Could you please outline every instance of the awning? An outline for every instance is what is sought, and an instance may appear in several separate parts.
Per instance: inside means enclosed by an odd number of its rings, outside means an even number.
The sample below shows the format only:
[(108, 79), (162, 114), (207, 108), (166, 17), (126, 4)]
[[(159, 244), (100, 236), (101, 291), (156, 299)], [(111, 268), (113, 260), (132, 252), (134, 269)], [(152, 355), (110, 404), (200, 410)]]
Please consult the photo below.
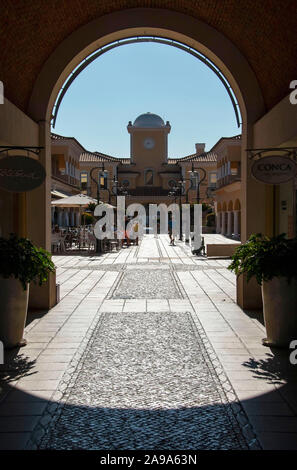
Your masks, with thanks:
[(94, 203), (97, 204), (96, 200), (84, 194), (78, 194), (71, 196), (67, 197), (63, 197), (63, 198), (51, 201), (51, 205), (61, 207), (87, 207), (90, 203)]
[(69, 197), (69, 194), (64, 193), (60, 191), (54, 190), (52, 190), (51, 193), (52, 196), (58, 198), (64, 198)]

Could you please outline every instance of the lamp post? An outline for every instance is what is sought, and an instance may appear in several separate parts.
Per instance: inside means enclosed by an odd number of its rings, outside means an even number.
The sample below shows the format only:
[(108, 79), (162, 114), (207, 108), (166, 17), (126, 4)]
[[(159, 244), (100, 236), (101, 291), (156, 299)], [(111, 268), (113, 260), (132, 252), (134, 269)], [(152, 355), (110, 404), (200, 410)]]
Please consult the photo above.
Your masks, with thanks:
[[(125, 196), (125, 199), (127, 195), (128, 196), (127, 186), (123, 185), (119, 185), (119, 181), (118, 181), (116, 176), (112, 177), (114, 178), (108, 180), (108, 181), (112, 181), (112, 184), (111, 191), (108, 187), (107, 189), (109, 193), (109, 203), (111, 203), (111, 199), (113, 195), (114, 196), (117, 197), (118, 195)], [(125, 213), (126, 211), (126, 199), (125, 201)], [(117, 198), (116, 200), (116, 211), (117, 209)]]
[[(195, 167), (192, 161), (192, 169), (189, 171), (190, 175), (190, 179), (184, 179), (182, 174), (180, 175), (180, 179), (175, 186), (172, 187), (168, 194), (170, 197), (174, 197), (175, 203), (178, 196), (179, 197), (180, 219), (180, 235), (179, 239), (181, 242), (183, 238), (182, 231), (182, 220), (181, 211), (182, 201), (182, 197), (185, 193), (185, 182), (190, 181), (191, 183), (189, 187), (186, 192), (186, 203), (188, 203), (188, 194), (191, 189), (193, 189), (193, 178), (199, 176), (201, 171), (203, 175), (197, 182), (197, 187), (196, 200), (199, 205), (200, 201), (200, 184), (205, 180), (207, 173), (205, 169), (201, 167)], [(187, 239), (186, 242), (190, 242)]]
[[(109, 205), (111, 202), (112, 195), (113, 196), (117, 196), (117, 189), (118, 181), (117, 181), (115, 176), (114, 175), (113, 179), (107, 179), (107, 181), (112, 181), (112, 186), (111, 191), (107, 186), (106, 190), (107, 190), (109, 194), (108, 201)], [(114, 188), (116, 188), (116, 192), (114, 192)]]
[[(197, 182), (197, 188), (196, 199), (198, 205), (200, 202), (200, 185), (206, 178), (207, 173), (205, 169), (201, 167), (195, 167), (193, 161), (192, 163), (192, 168), (189, 172), (189, 173), (193, 180), (193, 178), (199, 176), (199, 178)], [(201, 247), (197, 250), (193, 251), (193, 253), (197, 252), (197, 254), (201, 252), (205, 253), (204, 243), (204, 239), (202, 236), (202, 242)], [(201, 171), (203, 175), (201, 179), (200, 177), (200, 171)]]
[[(111, 199), (111, 194), (115, 196), (121, 195), (122, 196), (128, 196), (127, 186), (123, 185), (120, 185), (119, 187), (119, 183), (115, 176), (114, 176), (112, 180), (113, 184), (112, 187), (112, 191), (109, 190), (109, 202)], [(114, 190), (115, 187), (115, 192)]]
[[(105, 170), (104, 163), (103, 163), (101, 167), (93, 167), (90, 171), (90, 177), (92, 181), (96, 184), (96, 195), (97, 203), (99, 206), (100, 202), (100, 181), (101, 171), (103, 172), (104, 176), (106, 176), (108, 172)], [(96, 240), (96, 253), (101, 253), (102, 251), (102, 249), (101, 240), (97, 239)], [(98, 178), (96, 180), (93, 176), (94, 171), (96, 171), (99, 170)]]
[(199, 176), (199, 180), (197, 182), (197, 187), (196, 200), (199, 205), (200, 201), (200, 185), (205, 179), (207, 174), (205, 169), (201, 167), (195, 167), (193, 161), (192, 164), (192, 168), (189, 172), (191, 177), (195, 177), (199, 175), (200, 177), (199, 171), (201, 171), (203, 175), (201, 179)]
[(179, 180), (177, 184), (179, 199), (180, 225), (180, 233), (179, 240), (181, 241), (183, 240), (182, 227), (182, 196), (184, 193), (184, 185), (185, 183), (183, 179), (183, 177), (181, 174), (181, 179)]

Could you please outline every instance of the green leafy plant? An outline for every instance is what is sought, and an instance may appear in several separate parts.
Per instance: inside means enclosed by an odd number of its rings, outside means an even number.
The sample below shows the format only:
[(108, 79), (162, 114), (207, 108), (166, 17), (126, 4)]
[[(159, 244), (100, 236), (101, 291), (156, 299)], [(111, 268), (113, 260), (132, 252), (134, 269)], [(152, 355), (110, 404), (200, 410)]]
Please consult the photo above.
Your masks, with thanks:
[(89, 203), (88, 206), (88, 210), (89, 210), (93, 213), (97, 204), (95, 203)]
[(289, 283), (292, 278), (297, 278), (297, 238), (291, 239), (286, 239), (285, 233), (271, 238), (258, 233), (251, 235), (247, 242), (238, 247), (232, 257), (232, 261), (228, 268), (236, 273), (236, 275), (246, 274), (248, 282), (253, 276), (261, 286), (263, 281), (268, 281), (275, 277), (286, 277)]
[(25, 238), (20, 238), (12, 233), (8, 239), (0, 237), (0, 274), (5, 278), (13, 277), (19, 279), (25, 291), (27, 288), (27, 284), (32, 281), (41, 285), (47, 281), (50, 272), (55, 272), (55, 266), (51, 259), (51, 254), (45, 250), (37, 247), (29, 240)]

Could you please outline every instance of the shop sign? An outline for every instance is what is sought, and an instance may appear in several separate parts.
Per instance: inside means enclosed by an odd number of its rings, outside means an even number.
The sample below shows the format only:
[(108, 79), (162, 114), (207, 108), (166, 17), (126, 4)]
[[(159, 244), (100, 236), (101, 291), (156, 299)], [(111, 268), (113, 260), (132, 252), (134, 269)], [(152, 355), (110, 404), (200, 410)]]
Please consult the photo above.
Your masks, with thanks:
[(264, 157), (254, 161), (252, 165), (251, 172), (254, 177), (259, 181), (268, 184), (280, 184), (285, 183), (293, 179), (297, 174), (297, 165), (294, 161), (287, 157), (280, 155), (273, 155)]
[(40, 186), (45, 179), (46, 173), (44, 168), (40, 162), (29, 157), (23, 156), (9, 156), (0, 159), (0, 189), (15, 192), (25, 192), (30, 191)]

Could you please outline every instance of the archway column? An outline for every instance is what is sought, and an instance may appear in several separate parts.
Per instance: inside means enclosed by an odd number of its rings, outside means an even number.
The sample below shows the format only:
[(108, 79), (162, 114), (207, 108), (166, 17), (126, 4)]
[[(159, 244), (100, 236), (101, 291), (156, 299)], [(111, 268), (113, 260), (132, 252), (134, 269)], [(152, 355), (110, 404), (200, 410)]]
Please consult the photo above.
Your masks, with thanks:
[(63, 224), (63, 209), (59, 208), (57, 208), (57, 221), (59, 226), (62, 226)]
[(226, 231), (226, 212), (224, 211), (222, 212), (221, 213), (221, 234), (224, 235), (225, 235)]
[(73, 227), (75, 224), (75, 213), (73, 208), (70, 213), (70, 225)]
[(79, 215), (79, 211), (77, 210), (75, 214), (76, 215), (75, 219), (76, 217), (76, 226), (78, 227), (80, 224)]
[(55, 215), (54, 217), (55, 212), (55, 208), (53, 205), (51, 208), (51, 222), (53, 226), (55, 221)]
[(239, 237), (240, 233), (239, 232), (239, 219), (240, 211), (234, 211), (234, 235), (235, 237)]
[(45, 169), (46, 175), (44, 183), (35, 190), (28, 193), (28, 236), (36, 245), (44, 248), (50, 252), (51, 246), (51, 148), (50, 127), (49, 122), (41, 121), (39, 124), (39, 146), (42, 148), (39, 154), (39, 160)]
[[(249, 238), (252, 233), (266, 233), (266, 199), (265, 184), (258, 183), (252, 176), (251, 171), (252, 162), (247, 156), (246, 148), (257, 148), (257, 143), (254, 143), (252, 121), (246, 125), (246, 131), (243, 130), (242, 139), (241, 174), (241, 239), (243, 243)], [(237, 278), (237, 302), (243, 309), (257, 309), (262, 308), (262, 300), (261, 289), (254, 278), (247, 282), (246, 276), (242, 275)], [(257, 209), (255, 212), (255, 206)]]
[(216, 216), (216, 233), (220, 233), (221, 229), (221, 212), (218, 212)]
[(65, 225), (67, 228), (69, 225), (69, 209), (65, 209), (64, 215)]
[(231, 236), (232, 234), (232, 211), (228, 211), (227, 214), (227, 236)]

